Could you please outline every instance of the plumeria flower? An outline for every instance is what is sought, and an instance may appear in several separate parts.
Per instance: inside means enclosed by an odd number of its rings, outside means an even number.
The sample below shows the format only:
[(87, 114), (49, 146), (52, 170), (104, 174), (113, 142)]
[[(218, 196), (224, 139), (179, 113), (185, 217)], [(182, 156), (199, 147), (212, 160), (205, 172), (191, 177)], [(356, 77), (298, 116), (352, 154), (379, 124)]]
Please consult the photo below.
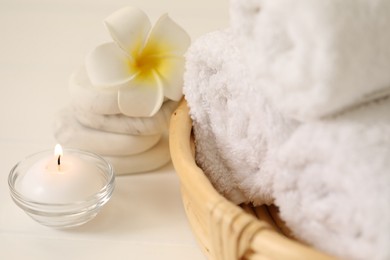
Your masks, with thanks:
[(160, 108), (165, 99), (178, 101), (182, 96), (182, 90), (184, 66), (184, 54), (190, 44), (190, 38), (186, 32), (166, 15), (161, 16), (153, 28), (146, 14), (138, 8), (127, 7), (115, 12), (105, 20), (105, 24), (114, 41), (100, 45), (87, 56), (86, 63), (87, 72), (91, 82), (95, 87), (118, 90), (118, 105), (121, 112), (127, 116), (138, 117), (144, 117), (153, 116)]

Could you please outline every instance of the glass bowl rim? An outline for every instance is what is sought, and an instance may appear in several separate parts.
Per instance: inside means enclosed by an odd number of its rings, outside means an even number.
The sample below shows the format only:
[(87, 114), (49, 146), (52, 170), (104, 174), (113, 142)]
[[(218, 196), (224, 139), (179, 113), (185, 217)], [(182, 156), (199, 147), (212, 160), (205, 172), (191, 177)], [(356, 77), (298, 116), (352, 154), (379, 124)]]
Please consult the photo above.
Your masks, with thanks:
[(10, 171), (8, 178), (8, 184), (12, 198), (25, 206), (32, 209), (36, 212), (36, 207), (56, 207), (60, 208), (73, 206), (74, 207), (79, 206), (84, 208), (87, 204), (91, 203), (93, 204), (105, 198), (112, 193), (115, 186), (115, 175), (113, 167), (109, 162), (99, 155), (91, 152), (78, 149), (68, 148), (63, 148), (64, 151), (74, 154), (81, 154), (85, 156), (91, 157), (102, 162), (106, 169), (102, 171), (107, 180), (104, 183), (102, 188), (98, 191), (82, 200), (75, 201), (62, 203), (51, 203), (35, 201), (30, 199), (22, 194), (15, 188), (14, 184), (16, 176), (16, 169), (21, 165), (27, 160), (40, 155), (49, 154), (53, 152), (53, 149), (49, 149), (37, 152), (29, 155), (25, 157), (14, 165)]

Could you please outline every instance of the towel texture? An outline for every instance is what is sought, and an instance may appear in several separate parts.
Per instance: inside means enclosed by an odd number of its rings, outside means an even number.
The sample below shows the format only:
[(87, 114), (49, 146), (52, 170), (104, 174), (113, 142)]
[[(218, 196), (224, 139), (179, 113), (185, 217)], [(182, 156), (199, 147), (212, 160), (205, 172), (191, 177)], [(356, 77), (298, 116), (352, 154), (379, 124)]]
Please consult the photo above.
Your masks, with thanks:
[[(216, 32), (201, 38), (191, 46), (186, 55), (187, 60), (186, 67), (186, 72), (184, 76), (185, 86), (183, 90), (187, 101), (191, 108), (191, 115), (194, 125), (194, 131), (197, 150), (196, 159), (217, 189), (226, 197), (237, 203), (243, 202), (245, 198), (242, 194), (238, 184), (233, 176), (233, 171), (228, 163), (229, 158), (225, 158), (223, 153), (220, 152), (225, 150), (224, 144), (216, 137), (215, 129), (222, 129), (227, 130), (227, 124), (222, 120), (218, 120), (218, 115), (225, 119), (223, 113), (227, 114), (226, 107), (228, 100), (232, 100), (232, 95), (237, 93), (231, 93), (231, 85), (238, 83), (237, 78), (232, 76), (227, 67), (235, 62), (236, 54), (234, 46), (232, 47), (228, 32)], [(216, 118), (221, 124), (212, 121), (211, 117)], [(225, 44), (227, 48), (219, 48)], [(215, 112), (215, 116), (211, 115)]]
[(291, 133), (298, 123), (293, 120), (286, 120), (265, 102), (261, 91), (256, 85), (249, 82), (245, 69), (242, 64), (240, 52), (229, 30), (213, 32), (202, 37), (191, 46), (187, 54), (184, 94), (191, 110), (197, 147), (197, 160), (218, 190), (227, 197), (236, 203), (247, 202), (249, 197), (255, 204), (272, 203), (273, 199), (272, 190), (274, 162), (271, 155), (276, 149)]
[(278, 173), (275, 177), (274, 187), (275, 203), (279, 206), (282, 217), (293, 231), (296, 237), (325, 251), (346, 259), (390, 259), (390, 140), (390, 98), (363, 106), (342, 114), (334, 118), (303, 124), (299, 127), (281, 149), (277, 159)]
[(280, 208), (281, 216), (297, 238), (332, 255), (348, 259), (390, 259), (390, 97), (390, 29), (390, 2), (383, 0), (370, 1), (366, 0), (325, 1), (315, 0), (231, 0), (231, 27), (223, 31), (213, 32), (198, 39), (190, 48), (187, 54), (184, 93), (190, 108), (196, 142), (196, 159), (218, 191), (234, 202), (274, 203)]
[(254, 77), (263, 87), (264, 92), (272, 104), (280, 110), (284, 115), (304, 121), (326, 116), (390, 93), (389, 81), (390, 77), (389, 69), (390, 65), (390, 23), (390, 2), (386, 0), (346, 0), (342, 1), (334, 0), (249, 0), (245, 1), (237, 0), (232, 0), (231, 11), (232, 20), (231, 25), (240, 41), (250, 75)]

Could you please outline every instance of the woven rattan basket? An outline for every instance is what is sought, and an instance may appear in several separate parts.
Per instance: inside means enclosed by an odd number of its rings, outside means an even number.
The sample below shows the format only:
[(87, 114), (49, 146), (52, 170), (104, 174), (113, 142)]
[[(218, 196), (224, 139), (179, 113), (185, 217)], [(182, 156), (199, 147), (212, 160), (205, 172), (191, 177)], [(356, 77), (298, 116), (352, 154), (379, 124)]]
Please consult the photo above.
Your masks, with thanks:
[(244, 205), (240, 206), (235, 205), (219, 194), (213, 187), (203, 172), (196, 164), (194, 157), (195, 148), (192, 133), (192, 124), (186, 102), (183, 100), (171, 118), (170, 135), (170, 147), (173, 164), (180, 179), (183, 203), (190, 224), (202, 250), (209, 259), (219, 259), (223, 260), (236, 259), (322, 259), (334, 259), (328, 256), (294, 240), (289, 236), (289, 232), (278, 217), (277, 207), (267, 206), (253, 207)]

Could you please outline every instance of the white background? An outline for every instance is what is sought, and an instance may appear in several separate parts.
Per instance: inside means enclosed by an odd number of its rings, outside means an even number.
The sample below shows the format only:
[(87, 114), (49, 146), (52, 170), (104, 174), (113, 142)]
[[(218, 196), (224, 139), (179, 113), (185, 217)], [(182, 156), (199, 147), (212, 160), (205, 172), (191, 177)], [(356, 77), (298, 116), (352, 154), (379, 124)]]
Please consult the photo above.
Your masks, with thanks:
[(204, 259), (191, 232), (182, 207), (178, 180), (170, 164), (157, 171), (150, 173), (118, 177), (115, 191), (112, 198), (95, 219), (80, 228), (69, 230), (55, 230), (37, 224), (13, 203), (9, 196), (7, 180), (9, 172), (12, 166), (29, 154), (54, 147), (55, 141), (52, 134), (52, 123), (57, 112), (70, 103), (67, 87), (69, 75), (82, 63), (87, 52), (99, 44), (111, 40), (102, 23), (103, 19), (114, 11), (126, 5), (134, 5), (143, 9), (150, 17), (153, 23), (162, 14), (167, 12), (177, 22), (188, 31), (193, 40), (207, 32), (226, 27), (228, 23), (228, 0), (136, 0), (132, 1), (112, 0), (89, 0), (85, 1), (67, 0), (0, 0), (0, 196), (0, 259)]

